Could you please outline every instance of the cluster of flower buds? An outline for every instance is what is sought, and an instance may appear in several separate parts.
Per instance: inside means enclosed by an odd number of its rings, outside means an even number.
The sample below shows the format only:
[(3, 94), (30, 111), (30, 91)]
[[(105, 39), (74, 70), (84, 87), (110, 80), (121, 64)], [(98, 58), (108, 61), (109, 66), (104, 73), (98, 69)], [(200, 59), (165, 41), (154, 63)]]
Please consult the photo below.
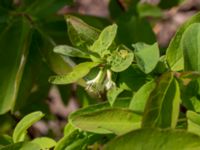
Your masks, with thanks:
[(101, 97), (102, 94), (106, 91), (116, 86), (114, 81), (112, 81), (112, 72), (108, 69), (106, 69), (102, 68), (94, 79), (90, 80), (86, 82), (87, 84), (86, 90), (91, 94), (96, 96)]

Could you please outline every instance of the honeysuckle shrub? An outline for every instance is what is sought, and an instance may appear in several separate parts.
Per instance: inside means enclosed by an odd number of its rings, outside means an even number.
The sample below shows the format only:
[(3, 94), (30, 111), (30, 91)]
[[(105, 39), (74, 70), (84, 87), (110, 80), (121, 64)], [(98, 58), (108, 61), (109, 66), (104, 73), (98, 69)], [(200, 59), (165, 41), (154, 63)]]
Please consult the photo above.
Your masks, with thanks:
[[(65, 45), (59, 45), (54, 48), (54, 52), (64, 56), (83, 58), (81, 63), (77, 64), (70, 73), (56, 76), (50, 76), (49, 81), (54, 84), (85, 83), (81, 84), (88, 93), (94, 97), (98, 98), (101, 102), (97, 104), (82, 108), (70, 114), (68, 126), (72, 126), (64, 131), (72, 133), (64, 136), (63, 141), (73, 135), (77, 129), (80, 132), (87, 132), (91, 134), (104, 136), (113, 135), (104, 145), (104, 149), (134, 149), (138, 150), (143, 149), (181, 149), (200, 149), (199, 138), (199, 116), (198, 112), (199, 106), (198, 94), (199, 80), (200, 75), (198, 61), (199, 41), (198, 33), (200, 29), (200, 24), (198, 21), (199, 14), (197, 14), (181, 26), (171, 41), (165, 55), (160, 56), (160, 51), (157, 43), (151, 44), (147, 44), (140, 42), (132, 44), (132, 48), (127, 47), (122, 43), (118, 42), (116, 37), (117, 33), (117, 25), (113, 24), (108, 26), (101, 31), (90, 26), (78, 18), (73, 16), (66, 16), (66, 20), (68, 25), (68, 34), (73, 46)], [(87, 145), (87, 142), (83, 142), (82, 145)], [(72, 145), (76, 143), (71, 142)]]
[[(166, 3), (162, 1), (156, 6), (136, 1), (127, 1), (124, 10), (113, 0), (109, 4), (110, 14), (113, 21), (89, 16), (83, 16), (76, 14), (63, 17), (54, 14), (66, 4), (72, 4), (71, 0), (43, 0), (23, 0), (21, 5), (14, 5), (12, 0), (0, 0), (0, 72), (1, 82), (0, 87), (1, 91), (0, 98), (0, 114), (6, 118), (1, 122), (2, 128), (7, 124), (12, 126), (8, 112), (13, 115), (19, 114), (23, 116), (9, 135), (1, 133), (0, 140), (0, 150), (44, 150), (48, 149), (63, 150), (91, 149), (120, 150), (140, 150), (144, 149), (153, 150), (200, 150), (200, 93), (199, 88), (200, 64), (200, 39), (199, 35), (200, 29), (200, 14), (198, 13), (185, 22), (176, 32), (165, 52), (161, 51), (146, 17), (158, 18), (162, 16), (162, 9), (167, 9), (179, 3), (179, 0)], [(47, 107), (42, 100), (48, 93), (51, 84), (56, 85), (62, 94), (66, 94), (70, 84), (77, 84), (78, 88), (77, 93), (82, 107), (68, 116), (68, 122), (63, 131), (63, 137), (57, 141), (49, 137), (39, 137), (32, 140), (28, 135), (28, 128), (45, 116), (48, 118), (50, 114)]]

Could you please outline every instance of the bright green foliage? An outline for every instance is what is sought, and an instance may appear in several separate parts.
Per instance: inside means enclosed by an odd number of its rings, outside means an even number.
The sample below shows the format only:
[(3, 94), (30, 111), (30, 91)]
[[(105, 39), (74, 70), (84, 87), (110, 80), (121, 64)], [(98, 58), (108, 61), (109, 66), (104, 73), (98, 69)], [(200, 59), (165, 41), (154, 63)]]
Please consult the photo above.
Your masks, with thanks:
[[(101, 33), (99, 34), (97, 40), (93, 35), (97, 30), (84, 23), (84, 22), (74, 17), (68, 16), (67, 19), (69, 36), (74, 47), (65, 46), (65, 51), (63, 46), (57, 46), (54, 50), (55, 52), (69, 56), (76, 57), (88, 58), (88, 55), (92, 61), (92, 62), (77, 64), (79, 65), (75, 66), (72, 72), (66, 75), (54, 76), (49, 78), (49, 81), (54, 84), (67, 84), (79, 81), (81, 79), (87, 75), (90, 75), (90, 70), (98, 65), (99, 72), (95, 78), (91, 80), (86, 81), (86, 85), (82, 84), (84, 86), (86, 86), (86, 90), (93, 95), (97, 96), (101, 98), (104, 91), (108, 90), (116, 86), (112, 80), (112, 72), (110, 71), (117, 72), (121, 72), (125, 70), (132, 64), (134, 55), (132, 51), (123, 45), (118, 45), (114, 42), (117, 32), (117, 25), (115, 24), (109, 26), (103, 29)], [(87, 31), (92, 34), (88, 37)], [(89, 46), (92, 41), (94, 43), (90, 46)], [(82, 25), (76, 25), (80, 23)], [(82, 43), (82, 40), (86, 42)], [(73, 37), (76, 35), (78, 37)], [(80, 48), (80, 50), (76, 48)], [(94, 37), (91, 39), (89, 38)]]
[(140, 17), (161, 17), (163, 14), (160, 8), (154, 5), (146, 3), (138, 3), (137, 8), (138, 12)]
[(171, 41), (168, 48), (166, 54), (168, 63), (171, 69), (171, 70), (176, 71), (183, 70), (184, 68), (183, 51), (181, 47), (181, 43), (182, 37), (185, 31), (191, 24), (199, 22), (200, 18), (200, 13), (199, 13), (195, 15), (190, 19), (182, 25), (176, 33), (176, 34)]
[(100, 31), (90, 26), (84, 22), (80, 19), (73, 16), (66, 16), (66, 19), (68, 27), (68, 32), (70, 40), (73, 46), (79, 47), (85, 50), (89, 47), (88, 46), (92, 45), (95, 40), (97, 40), (98, 37), (100, 33)]
[(200, 59), (199, 61), (200, 55), (200, 49), (199, 45), (200, 41), (200, 23), (195, 23), (191, 25), (186, 29), (186, 30), (183, 35), (182, 39), (181, 44), (183, 50), (184, 60), (184, 70), (189, 71), (200, 71)]
[[(199, 43), (200, 17), (199, 13), (194, 16), (181, 26), (168, 46), (159, 50), (159, 46), (156, 42), (153, 30), (157, 21), (154, 17), (161, 17), (163, 9), (179, 4), (182, 0), (167, 1), (161, 0), (157, 6), (137, 0), (118, 1), (114, 0), (109, 1), (110, 19), (76, 14), (76, 17), (68, 14), (65, 19), (57, 12), (67, 4), (71, 4), (73, 0), (21, 0), (19, 5), (11, 0), (0, 0), (0, 73), (1, 81), (0, 88), (1, 92), (0, 99), (0, 133), (0, 150), (48, 150), (52, 149), (59, 150), (77, 150), (96, 149), (127, 150), (131, 149), (140, 150), (200, 150), (200, 92), (199, 88), (200, 82)], [(27, 129), (44, 116), (43, 111), (46, 115), (44, 122), (50, 119), (57, 120), (61, 116), (50, 113), (46, 100), (50, 89), (52, 85), (48, 82), (48, 78), (52, 84), (70, 84), (77, 83), (71, 91), (71, 85), (54, 85), (59, 91), (65, 105), (71, 97), (78, 99), (81, 108), (68, 115), (68, 124), (63, 128), (64, 135), (56, 143), (53, 139), (46, 137), (39, 137), (32, 140), (32, 133)], [(15, 127), (14, 131), (10, 130), (19, 118), (22, 118)], [(49, 135), (56, 139), (53, 132), (48, 132)], [(12, 137), (8, 134), (14, 133)], [(51, 76), (54, 72), (57, 75)]]
[(130, 103), (130, 104), (129, 108), (134, 111), (139, 113), (143, 113), (145, 108), (146, 103), (151, 93), (154, 89), (156, 85), (155, 81), (153, 80), (151, 81), (150, 81), (143, 85), (134, 95)]
[(105, 150), (130, 150), (130, 148), (133, 150), (142, 150), (144, 149), (153, 150), (198, 150), (200, 147), (200, 137), (191, 133), (185, 132), (187, 131), (171, 130), (161, 130), (149, 128), (145, 129), (141, 129), (134, 131), (128, 133), (124, 135), (118, 137), (109, 143), (108, 144), (104, 149)]
[(46, 137), (40, 137), (42, 138), (37, 138), (31, 141), (31, 143), (34, 143), (40, 146), (42, 150), (49, 149), (55, 146), (56, 144), (56, 143), (53, 139)]
[(126, 50), (122, 50), (124, 49), (111, 53), (113, 54), (111, 56), (107, 58), (109, 63), (111, 67), (111, 70), (115, 72), (121, 72), (127, 69), (132, 63), (134, 56), (133, 52)]
[(200, 115), (198, 113), (191, 111), (187, 111), (187, 117), (188, 121), (187, 119), (188, 123), (188, 131), (198, 135), (200, 135)]
[(111, 45), (113, 42), (115, 38), (117, 31), (117, 26), (118, 25), (114, 24), (113, 25), (106, 27), (101, 33), (98, 38), (93, 44), (90, 48), (90, 50), (97, 53), (102, 57), (103, 57), (111, 52), (108, 50)]
[(153, 91), (149, 97), (149, 98), (145, 107), (143, 118), (142, 126), (145, 127), (149, 127), (168, 128), (175, 128), (176, 126), (179, 114), (180, 96), (179, 86), (178, 83), (174, 77), (172, 72), (168, 72), (164, 74), (159, 78), (159, 79), (155, 89)]
[(25, 137), (27, 133), (27, 129), (33, 124), (42, 118), (44, 115), (43, 113), (38, 111), (39, 112), (34, 112), (30, 114), (29, 114), (22, 119), (17, 125), (15, 128), (13, 135), (13, 142), (15, 143), (20, 142), (25, 140)]
[(55, 150), (62, 150), (69, 146), (71, 143), (74, 143), (72, 142), (78, 139), (76, 138), (78, 135), (78, 131), (76, 131), (78, 130), (74, 131), (70, 134), (68, 136), (64, 136), (58, 143), (55, 148)]
[(37, 150), (42, 149), (43, 150), (42, 147), (41, 147), (38, 145), (34, 143), (30, 143), (32, 142), (23, 144), (23, 146), (19, 149), (22, 150), (34, 150), (39, 149)]
[(91, 112), (85, 112), (85, 109), (93, 109), (92, 106), (89, 108), (82, 109), (76, 112), (71, 114), (70, 119), (71, 123), (76, 127), (86, 131), (95, 132), (93, 133), (109, 134), (107, 133), (123, 134), (132, 130), (135, 129), (139, 128), (141, 125), (141, 116), (128, 109), (116, 108), (107, 108), (99, 110), (95, 110), (95, 109)]
[(83, 51), (80, 50), (76, 48), (66, 45), (58, 45), (60, 46), (56, 46), (54, 49), (54, 52), (60, 54), (67, 56), (73, 57), (88, 58), (89, 58), (89, 55)]
[(111, 106), (113, 105), (118, 95), (123, 92), (123, 89), (122, 88), (114, 87), (110, 89), (107, 93), (107, 98)]
[(147, 74), (148, 73), (150, 73), (156, 66), (159, 60), (159, 49), (157, 43), (156, 43), (152, 45), (148, 45), (144, 43), (136, 43), (138, 44), (134, 44), (133, 46), (135, 49), (135, 55), (137, 63), (140, 69)]
[(83, 150), (87, 149), (87, 146), (91, 143), (93, 142), (93, 138), (95, 138), (93, 134), (89, 134), (88, 132), (88, 134), (81, 131), (76, 130), (74, 131), (70, 134), (69, 135), (65, 135), (58, 143), (55, 148), (55, 150), (76, 150), (78, 149)]
[(96, 62), (85, 62), (83, 63), (82, 63), (78, 65), (73, 68), (72, 72), (68, 73), (67, 75), (57, 76), (53, 76), (49, 78), (49, 82), (53, 83), (54, 84), (67, 84), (71, 83), (76, 82), (88, 74), (90, 70), (100, 64)]

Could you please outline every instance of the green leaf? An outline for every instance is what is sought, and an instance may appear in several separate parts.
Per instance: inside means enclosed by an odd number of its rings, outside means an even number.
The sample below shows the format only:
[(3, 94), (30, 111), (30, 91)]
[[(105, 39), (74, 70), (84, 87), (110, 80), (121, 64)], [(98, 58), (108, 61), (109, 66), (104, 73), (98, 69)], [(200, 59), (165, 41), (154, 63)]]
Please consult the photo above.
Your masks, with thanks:
[(188, 124), (188, 128), (187, 128), (189, 132), (199, 135), (200, 135), (200, 114), (197, 113), (192, 111), (187, 111), (187, 115), (186, 113), (188, 120), (187, 119)]
[[(87, 107), (81, 109), (81, 110), (73, 113), (74, 116), (79, 115), (79, 113), (80, 111), (80, 115), (89, 113), (93, 113), (95, 111), (100, 111), (105, 109), (109, 109), (114, 107), (115, 108), (127, 108), (129, 105), (129, 101), (131, 100), (127, 99), (120, 99), (118, 98), (115, 102), (112, 107), (110, 106), (109, 102), (105, 102), (91, 105)], [(82, 111), (81, 111), (82, 109), (84, 110)]]
[(200, 23), (194, 23), (187, 28), (182, 37), (181, 45), (183, 50), (184, 60), (184, 70), (189, 71), (200, 71), (200, 63), (199, 59), (200, 55), (200, 50), (199, 45), (200, 39)]
[[(183, 51), (184, 61), (184, 70), (189, 71), (199, 71), (200, 73), (200, 60), (199, 62), (200, 52), (199, 42), (200, 34), (200, 23), (194, 23), (188, 27), (184, 33), (182, 37), (181, 43), (181, 47)], [(197, 78), (197, 82), (200, 86), (200, 80), (198, 79)], [(200, 90), (197, 92), (200, 93)]]
[(103, 58), (104, 56), (105, 55), (110, 53), (110, 51), (108, 50), (111, 45), (114, 41), (117, 31), (117, 26), (118, 25), (115, 24), (111, 25), (105, 28), (100, 34), (98, 38), (93, 44), (90, 48), (90, 50), (97, 53)]
[(68, 34), (71, 42), (73, 46), (80, 48), (84, 50), (87, 50), (89, 46), (90, 46), (97, 40), (100, 33), (100, 30), (97, 29), (87, 24), (80, 19), (76, 17), (72, 16), (66, 16), (67, 25), (68, 29)]
[(55, 150), (84, 150), (88, 148), (88, 146), (95, 144), (93, 143), (99, 140), (97, 139), (102, 136), (100, 135), (99, 135), (88, 133), (82, 131), (78, 131), (77, 129), (75, 130), (70, 133), (66, 135), (61, 139), (58, 142), (55, 148)]
[(79, 64), (73, 68), (72, 72), (69, 73), (65, 75), (55, 76), (53, 76), (49, 78), (49, 82), (53, 83), (54, 84), (67, 84), (76, 82), (80, 79), (87, 75), (90, 71), (93, 68), (99, 65), (99, 63), (95, 62), (84, 62)]
[(39, 145), (35, 143), (27, 142), (29, 143), (24, 143), (22, 147), (21, 146), (20, 150), (41, 150), (41, 149), (40, 145)]
[[(94, 108), (93, 112), (89, 113), (85, 112), (85, 109), (87, 110), (88, 108), (83, 108), (70, 115), (69, 120), (74, 126), (83, 130), (96, 133), (103, 134), (113, 133), (118, 134), (123, 134), (132, 130), (135, 129), (139, 128), (141, 125), (141, 116), (128, 109), (116, 108), (111, 108), (100, 110), (95, 110)], [(91, 105), (90, 109), (92, 109)]]
[[(0, 89), (1, 92), (0, 97), (0, 114), (2, 114), (10, 110), (15, 104), (19, 88), (19, 87), (23, 73), (28, 53), (28, 49), (30, 44), (31, 31), (29, 25), (25, 19), (23, 18), (18, 18), (20, 19), (15, 19), (4, 31), (0, 36), (0, 76), (1, 80)], [(9, 40), (9, 45), (8, 43)]]
[(15, 128), (13, 134), (13, 139), (14, 143), (20, 142), (24, 140), (27, 132), (27, 129), (31, 126), (36, 122), (41, 119), (44, 115), (42, 112), (38, 111), (36, 112), (34, 112), (25, 116), (26, 117), (22, 118)]
[(176, 126), (179, 114), (180, 96), (179, 86), (178, 83), (174, 77), (172, 72), (168, 72), (164, 74), (163, 74), (158, 81), (156, 87), (151, 94), (149, 98), (145, 107), (142, 125), (144, 127), (150, 127), (169, 128), (175, 128)]
[(135, 48), (135, 52), (134, 52), (136, 59), (137, 63), (139, 67), (143, 72), (147, 74), (151, 72), (156, 66), (159, 60), (159, 51), (158, 44), (156, 43), (152, 45), (148, 45), (143, 43), (136, 43), (138, 44), (134, 44), (133, 47)]
[(46, 137), (40, 137), (42, 138), (37, 138), (31, 141), (31, 143), (34, 143), (40, 146), (42, 150), (50, 149), (51, 148), (55, 146), (56, 144), (56, 143), (53, 139)]
[(55, 150), (71, 150), (86, 149), (86, 147), (85, 147), (88, 143), (88, 139), (87, 135), (83, 135), (83, 132), (81, 132), (77, 130), (74, 131), (68, 135), (66, 135), (60, 140), (58, 142), (55, 148)]
[(146, 128), (148, 129), (141, 129), (127, 133), (127, 134), (120, 136), (116, 138), (109, 143), (107, 145), (104, 149), (105, 150), (130, 150), (131, 147), (131, 150), (196, 150), (200, 149), (200, 137), (194, 134), (186, 132), (187, 131), (171, 130), (167, 130), (151, 129)]
[(69, 135), (74, 131), (77, 129), (69, 122), (68, 122), (64, 129), (64, 136), (68, 136)]
[(88, 58), (90, 58), (88, 54), (74, 47), (73, 47), (66, 45), (58, 45), (60, 46), (56, 46), (54, 49), (54, 52), (59, 54), (68, 56), (73, 57)]
[(133, 52), (126, 50), (118, 50), (120, 51), (116, 51), (112, 53), (110, 57), (107, 58), (107, 60), (111, 67), (111, 70), (115, 72), (121, 72), (127, 69), (132, 63), (134, 57)]
[(167, 61), (171, 69), (171, 70), (176, 71), (183, 70), (184, 66), (183, 57), (183, 51), (181, 47), (181, 41), (183, 34), (188, 27), (192, 24), (195, 23), (200, 22), (200, 13), (198, 13), (192, 17), (182, 25), (176, 33), (172, 40), (171, 41), (168, 48), (167, 47), (166, 55)]
[(140, 17), (162, 17), (163, 14), (161, 9), (155, 5), (150, 4), (146, 3), (138, 3), (137, 7), (137, 11), (138, 11)]
[(113, 105), (118, 95), (122, 92), (123, 92), (123, 89), (116, 87), (114, 87), (110, 89), (107, 93), (107, 98), (111, 106)]
[(129, 108), (134, 111), (139, 113), (143, 113), (145, 108), (145, 106), (149, 97), (151, 93), (154, 89), (156, 85), (155, 81), (153, 80), (151, 81), (150, 81), (143, 85), (134, 95), (130, 103), (130, 104)]
[(193, 110), (196, 112), (200, 113), (200, 101), (198, 95), (196, 96), (191, 98), (190, 100), (193, 106)]

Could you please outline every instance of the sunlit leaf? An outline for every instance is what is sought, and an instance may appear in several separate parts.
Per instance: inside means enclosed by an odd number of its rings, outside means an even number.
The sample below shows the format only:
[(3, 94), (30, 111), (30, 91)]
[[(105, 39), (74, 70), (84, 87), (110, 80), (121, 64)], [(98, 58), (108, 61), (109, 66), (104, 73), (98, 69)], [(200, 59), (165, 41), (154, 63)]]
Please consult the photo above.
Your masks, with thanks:
[(163, 15), (162, 11), (158, 6), (146, 3), (138, 3), (137, 7), (137, 11), (138, 11), (140, 17), (161, 17)]
[(152, 45), (148, 45), (143, 43), (137, 43), (132, 46), (135, 48), (135, 52), (134, 52), (136, 59), (138, 65), (141, 70), (146, 73), (146, 74), (151, 72), (156, 66), (159, 60), (159, 51), (158, 44), (156, 43)]
[(66, 45), (58, 45), (60, 46), (56, 46), (54, 49), (54, 52), (60, 54), (72, 57), (89, 58), (89, 55), (86, 53), (74, 47), (73, 47)]
[(184, 69), (187, 71), (200, 71), (200, 63), (199, 59), (200, 55), (200, 50), (199, 45), (200, 39), (200, 23), (195, 23), (191, 25), (186, 29), (186, 30), (183, 35), (182, 39), (181, 44), (183, 50), (184, 60)]
[(88, 139), (87, 135), (83, 135), (83, 132), (76, 130), (72, 132), (68, 135), (66, 135), (61, 139), (59, 140), (55, 148), (55, 150), (73, 150), (82, 149), (86, 149), (86, 147), (89, 143), (89, 137)]
[(176, 33), (172, 40), (171, 41), (168, 48), (167, 49), (166, 53), (167, 61), (171, 69), (171, 70), (176, 71), (183, 70), (184, 68), (183, 55), (183, 51), (181, 47), (181, 41), (183, 34), (185, 31), (191, 24), (195, 23), (200, 22), (200, 13), (198, 13), (192, 17), (182, 25)]
[(175, 128), (176, 126), (179, 114), (180, 96), (180, 92), (178, 83), (174, 77), (172, 72), (167, 72), (161, 76), (157, 82), (158, 82), (155, 89), (153, 91), (148, 99), (147, 103), (145, 107), (142, 125), (144, 127), (149, 127), (168, 128)]
[[(109, 133), (122, 134), (138, 128), (141, 126), (141, 116), (128, 109), (116, 108), (114, 108), (116, 107), (99, 110), (95, 110), (95, 107), (90, 106), (89, 108), (85, 108), (79, 110), (71, 114), (69, 119), (72, 124), (78, 128), (82, 129), (83, 130), (96, 133), (107, 134)], [(93, 110), (92, 112), (88, 112), (88, 109), (92, 109)]]
[(111, 105), (111, 107), (114, 103), (118, 95), (122, 92), (123, 92), (123, 89), (116, 87), (111, 88), (110, 90), (108, 90), (107, 94), (107, 98), (109, 102)]
[(55, 146), (56, 144), (56, 143), (53, 139), (46, 137), (42, 137), (38, 138), (36, 138), (30, 142), (33, 143), (34, 143), (40, 146), (42, 150), (49, 149)]
[(13, 139), (14, 143), (15, 143), (19, 142), (24, 141), (25, 137), (27, 133), (27, 129), (31, 126), (36, 122), (41, 119), (44, 115), (42, 112), (38, 111), (36, 112), (34, 112), (25, 116), (26, 117), (22, 118), (15, 128), (13, 134)]
[(55, 76), (53, 76), (49, 78), (49, 82), (53, 83), (54, 84), (67, 84), (76, 82), (80, 79), (87, 75), (90, 71), (93, 68), (99, 65), (99, 63), (95, 62), (84, 62), (79, 64), (73, 68), (72, 72), (69, 73), (65, 75)]
[(109, 143), (107, 145), (104, 149), (105, 150), (130, 150), (130, 148), (133, 150), (170, 150), (195, 150), (200, 149), (200, 137), (194, 134), (186, 132), (187, 131), (171, 130), (165, 130), (151, 129), (146, 128), (148, 129), (141, 129), (127, 133), (127, 134), (120, 136), (116, 138)]
[(109, 63), (111, 67), (111, 70), (115, 72), (121, 72), (127, 69), (132, 63), (134, 57), (133, 52), (126, 50), (118, 50), (120, 51), (116, 51), (112, 53), (110, 57), (107, 58)]
[(76, 17), (72, 16), (66, 16), (66, 18), (68, 29), (68, 34), (71, 42), (73, 46), (79, 47), (87, 50), (88, 46), (90, 46), (95, 42), (93, 41), (97, 40), (100, 33), (100, 30), (98, 30), (95, 28), (87, 24), (80, 19)]
[(153, 80), (151, 81), (150, 81), (143, 85), (134, 95), (131, 101), (129, 108), (134, 111), (139, 113), (143, 113), (144, 111), (145, 106), (149, 97), (151, 93), (154, 89), (156, 85), (155, 81)]
[(198, 135), (200, 135), (200, 114), (197, 113), (192, 111), (187, 111), (187, 117), (188, 121), (187, 119), (188, 125), (188, 131)]
[(98, 38), (93, 44), (90, 48), (90, 50), (97, 53), (102, 57), (104, 57), (104, 55), (109, 54), (110, 51), (108, 50), (111, 45), (114, 41), (117, 31), (117, 26), (118, 25), (115, 24), (111, 25), (105, 28), (100, 34)]

